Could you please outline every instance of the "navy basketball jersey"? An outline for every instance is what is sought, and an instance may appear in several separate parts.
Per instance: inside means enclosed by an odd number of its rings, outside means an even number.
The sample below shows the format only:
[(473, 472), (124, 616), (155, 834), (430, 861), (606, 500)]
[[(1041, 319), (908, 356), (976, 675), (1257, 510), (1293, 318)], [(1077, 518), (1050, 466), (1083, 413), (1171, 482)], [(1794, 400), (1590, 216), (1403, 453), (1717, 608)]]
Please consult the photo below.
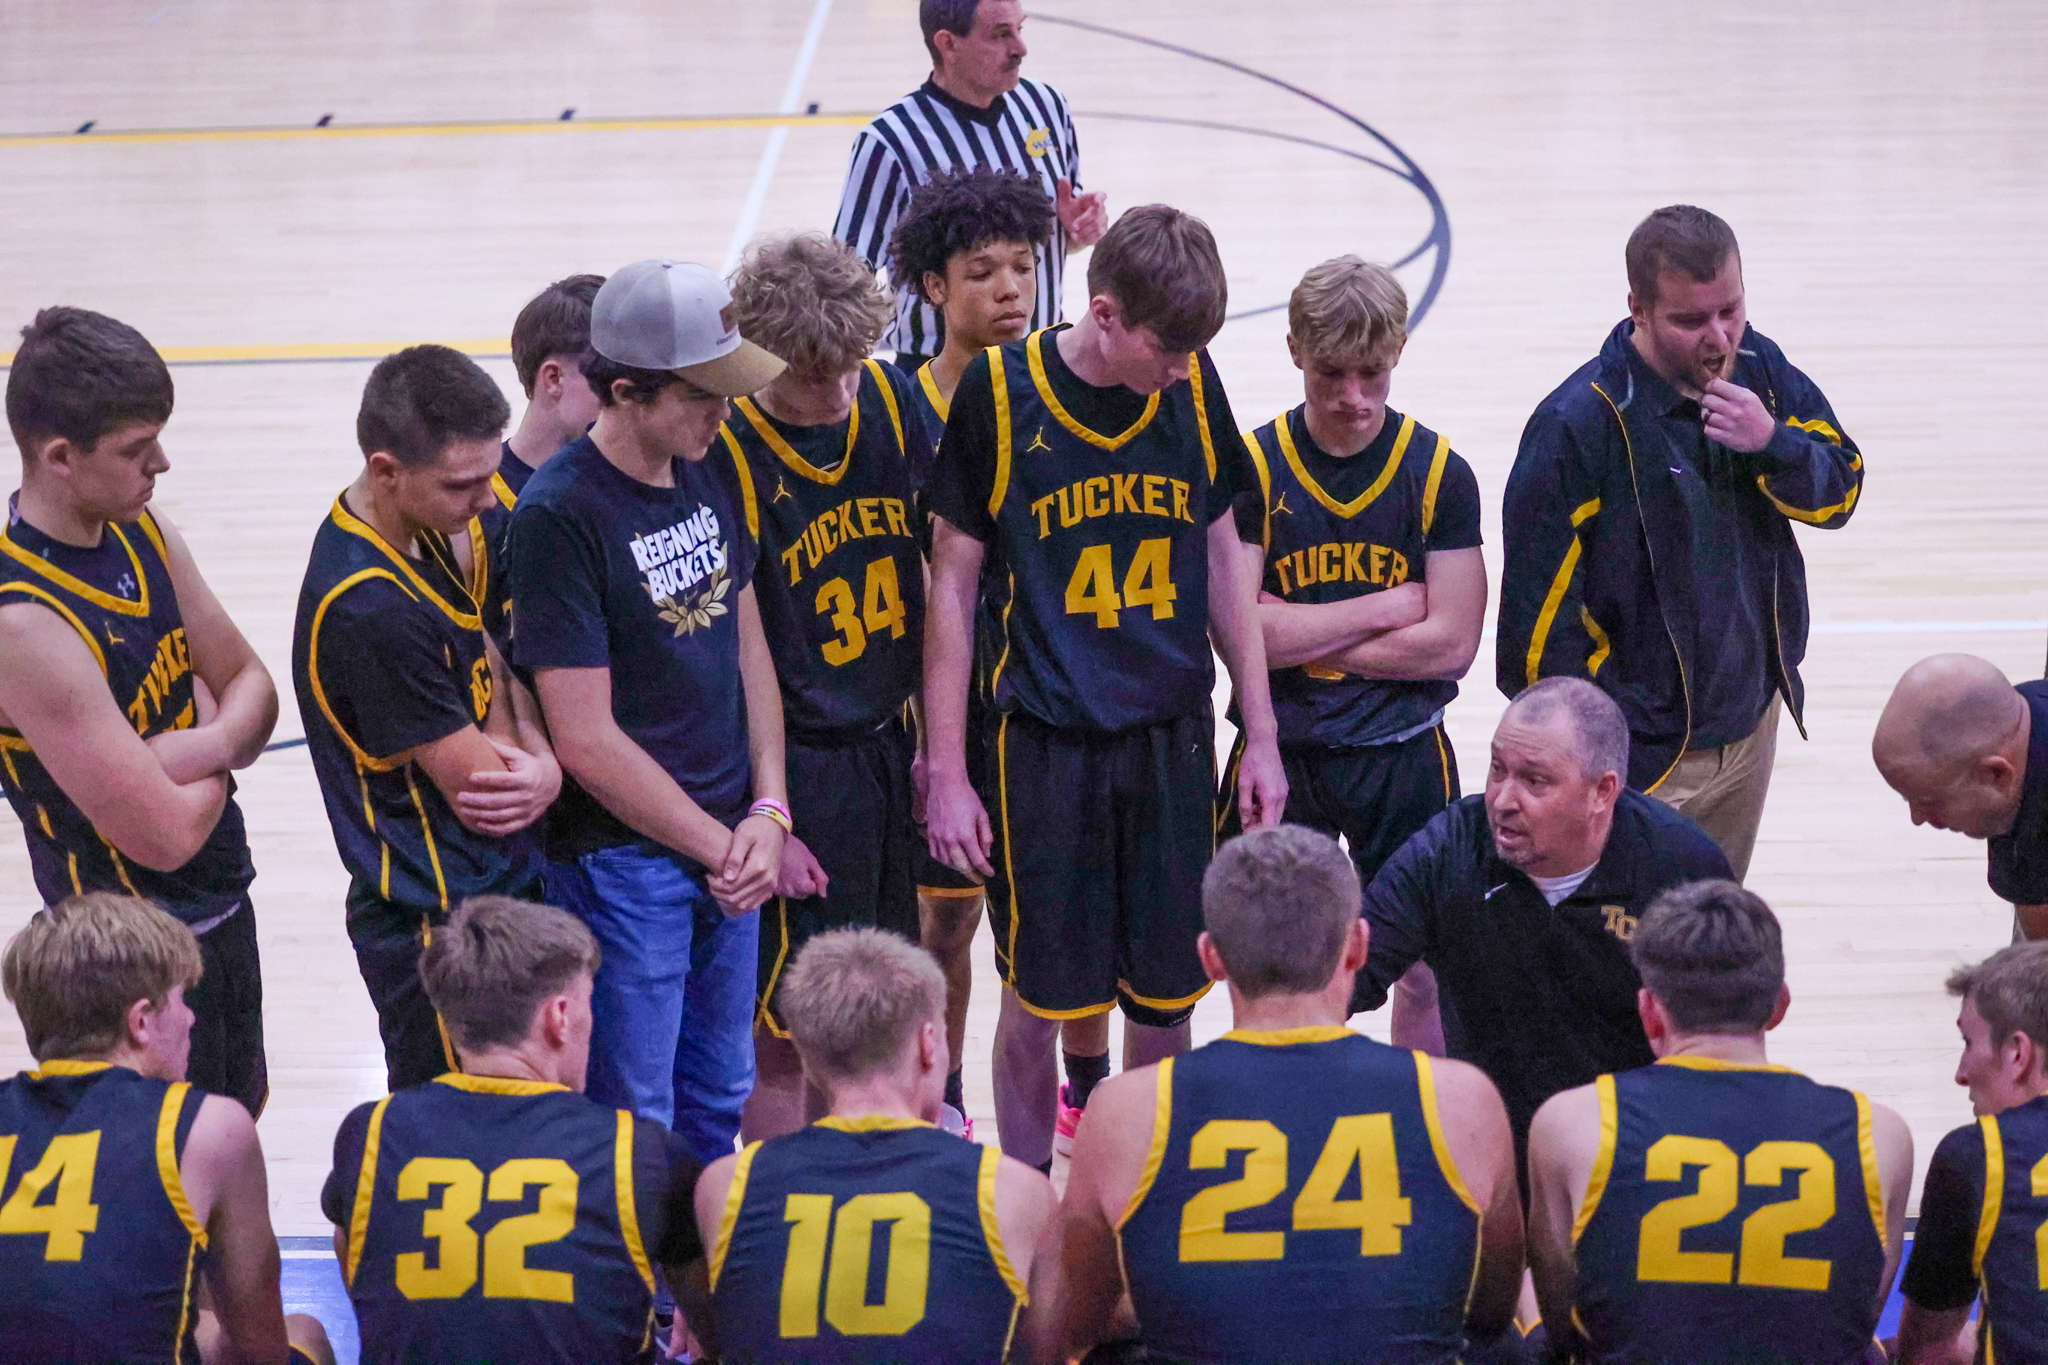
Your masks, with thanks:
[(1602, 1141), (1574, 1230), (1577, 1272), (1575, 1314), (1594, 1361), (1615, 1365), (1767, 1365), (1768, 1361), (1819, 1365), (1856, 1360), (1872, 1340), (1886, 1255), (1883, 1200), (1868, 1099), (1776, 1066), (1747, 1066), (1699, 1058), (1668, 1058), (1656, 1065), (1598, 1078)]
[(132, 1070), (96, 1062), (54, 1061), (0, 1084), (0, 1354), (12, 1365), (115, 1360), (143, 1365), (196, 1363), (197, 1278), (208, 1236), (187, 1201), (179, 1172), (184, 1145), (205, 1095), (186, 1084), (146, 1079)]
[(833, 426), (788, 429), (744, 397), (719, 432), (736, 469), (747, 530), (760, 546), (755, 585), (764, 629), (776, 666), (786, 722), (794, 734), (872, 729), (900, 710), (920, 681), (925, 601), (913, 471), (896, 371), (868, 359), (847, 421)]
[(361, 1330), (364, 1361), (376, 1365), (480, 1361), (514, 1365), (626, 1361), (644, 1352), (652, 1341), (654, 1275), (641, 1235), (634, 1186), (634, 1120), (556, 1084), (452, 1074), (379, 1100), (369, 1119), (350, 1218), (346, 1280)]
[(1480, 1210), (1448, 1153), (1429, 1060), (1330, 1025), (1273, 1032), (1237, 1031), (1158, 1067), (1158, 1099), (1147, 1171), (1119, 1225), (1122, 1258), (1143, 1342), (1149, 1351), (1182, 1361), (1411, 1365), (1455, 1361), (1463, 1342), (1465, 1308), (1477, 1265)]
[[(913, 404), (919, 409), (925, 434), (928, 439), (929, 453), (920, 452), (914, 466), (921, 474), (928, 471), (942, 442), (950, 405), (940, 388), (932, 370), (932, 362), (928, 362), (917, 371), (912, 394)], [(919, 477), (920, 490), (924, 480)]]
[(542, 854), (532, 831), (497, 838), (464, 827), (434, 782), (412, 762), (411, 750), (486, 720), (495, 685), (478, 611), (445, 536), (422, 534), (420, 559), (399, 552), (338, 499), (315, 536), (298, 603), (293, 645), (294, 684), (320, 789), (341, 858), (355, 879), (385, 900), (438, 919), (470, 894), (521, 894), (539, 878)]
[[(86, 549), (57, 542), (16, 517), (0, 533), (0, 606), (34, 601), (60, 615), (86, 643), (116, 701), (142, 739), (196, 724), (192, 664), (163, 536), (146, 510), (136, 522), (106, 525), (99, 547)], [(91, 890), (144, 896), (187, 924), (200, 924), (227, 914), (239, 904), (255, 874), (233, 783), (220, 819), (197, 855), (175, 871), (159, 872), (125, 858), (66, 796), (19, 732), (0, 727), (0, 768), (7, 797), (22, 824), (37, 889), (47, 904)]]
[(1211, 432), (1203, 356), (1192, 356), (1190, 378), (1146, 398), (1135, 419), (1121, 431), (1095, 431), (1068, 412), (1048, 375), (1056, 328), (987, 351), (996, 410), (995, 478), (986, 509), (997, 530), (988, 555), (996, 588), (993, 692), (997, 710), (1022, 711), (1052, 726), (1114, 731), (1207, 712), (1215, 669), (1208, 634), (1207, 532), (1212, 521), (1229, 510), (1231, 491), (1220, 485), (1215, 440), (1229, 438), (1228, 428)]
[(796, 1133), (748, 1146), (740, 1155), (708, 1267), (723, 1360), (741, 1365), (946, 1365), (951, 1362), (999, 1362), (1007, 1357), (1018, 1312), (1026, 1301), (1025, 1285), (1005, 1251), (996, 1220), (995, 1185), (1000, 1153), (906, 1118), (824, 1119)]
[(1981, 1358), (1989, 1364), (2048, 1360), (2048, 1257), (2043, 1256), (2041, 1229), (2048, 1224), (2048, 1101), (2037, 1100), (1979, 1120), (1985, 1151), (1983, 1186), (1985, 1192), (1974, 1256), (1982, 1303)]
[[(1477, 490), (1470, 469), (1444, 438), (1389, 408), (1378, 436), (1359, 453), (1342, 460), (1319, 450), (1307, 428), (1304, 404), (1245, 437), (1259, 481), (1263, 505), (1264, 591), (1289, 602), (1323, 605), (1384, 591), (1424, 576), (1426, 556), (1433, 550), (1472, 548), (1480, 544)], [(1428, 727), (1458, 693), (1454, 681), (1373, 680), (1312, 663), (1273, 671), (1271, 689), (1281, 743), (1350, 746), (1389, 742)]]
[(472, 562), (469, 587), (485, 629), (507, 661), (511, 660), (511, 587), (506, 566), (510, 522), (519, 495), (535, 471), (514, 454), (509, 442), (502, 443), (500, 467), (490, 482), (495, 502), (474, 520), (468, 529)]

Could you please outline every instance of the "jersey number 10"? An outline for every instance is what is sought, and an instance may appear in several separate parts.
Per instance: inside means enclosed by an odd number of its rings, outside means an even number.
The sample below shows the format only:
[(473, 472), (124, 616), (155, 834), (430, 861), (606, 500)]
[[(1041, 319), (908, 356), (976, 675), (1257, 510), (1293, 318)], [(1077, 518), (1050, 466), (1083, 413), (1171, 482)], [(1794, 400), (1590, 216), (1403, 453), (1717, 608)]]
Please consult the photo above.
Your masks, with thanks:
[[(925, 1317), (929, 1284), (931, 1211), (927, 1202), (913, 1192), (856, 1194), (834, 1212), (832, 1195), (791, 1193), (785, 1202), (785, 1221), (791, 1225), (781, 1287), (779, 1333), (783, 1339), (817, 1337), (821, 1286), (825, 1320), (844, 1336), (893, 1336), (905, 1334)], [(889, 1225), (882, 1302), (867, 1302), (876, 1224)]]
[[(1292, 1206), (1292, 1227), (1296, 1232), (1357, 1229), (1361, 1256), (1400, 1255), (1403, 1228), (1412, 1222), (1411, 1201), (1402, 1196), (1390, 1113), (1338, 1117), (1315, 1164)], [(1288, 1180), (1288, 1137), (1267, 1120), (1211, 1120), (1195, 1133), (1189, 1148), (1189, 1166), (1192, 1171), (1227, 1167), (1230, 1152), (1245, 1151), (1242, 1178), (1202, 1190), (1186, 1203), (1182, 1211), (1179, 1252), (1181, 1262), (1279, 1260), (1285, 1256), (1286, 1231), (1226, 1231), (1229, 1214), (1264, 1206), (1285, 1194)], [(1348, 1200), (1338, 1197), (1354, 1167), (1358, 1170), (1358, 1195)]]

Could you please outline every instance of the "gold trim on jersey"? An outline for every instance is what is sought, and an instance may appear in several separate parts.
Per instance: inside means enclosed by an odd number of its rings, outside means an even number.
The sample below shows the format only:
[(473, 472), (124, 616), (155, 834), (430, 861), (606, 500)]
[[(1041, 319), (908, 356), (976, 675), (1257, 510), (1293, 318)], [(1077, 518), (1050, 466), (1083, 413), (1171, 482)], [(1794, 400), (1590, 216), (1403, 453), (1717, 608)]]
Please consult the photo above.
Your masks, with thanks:
[[(411, 593), (397, 576), (382, 568), (369, 567), (349, 575), (326, 594), (316, 608), (311, 624), (308, 641), (308, 676), (311, 690), (323, 717), (349, 750), (361, 767), (377, 773), (390, 773), (402, 766), (398, 757), (382, 758), (370, 754), (345, 729), (327, 698), (321, 680), (318, 663), (320, 632), (325, 613), (339, 597), (357, 584), (372, 578), (386, 578), (410, 597)], [(368, 794), (365, 786), (365, 810), (370, 811)]]
[[(109, 671), (104, 652), (96, 638), (77, 615), (57, 596), (34, 584), (19, 581), (0, 585), (0, 593), (11, 592), (24, 593), (47, 604), (65, 619), (83, 639), (105, 677)], [(31, 751), (23, 744), (24, 751)]]
[(858, 392), (846, 422), (846, 447), (842, 458), (830, 473), (815, 467), (794, 449), (750, 398), (742, 397), (733, 400), (733, 405), (773, 454), (794, 472), (824, 486), (835, 486), (842, 481), (852, 466), (860, 425)]
[(416, 570), (411, 559), (386, 542), (374, 528), (354, 515), (348, 510), (342, 497), (338, 496), (330, 515), (339, 529), (368, 541), (404, 573), (407, 579), (438, 607), (458, 626), (467, 630), (482, 630), (474, 598), (469, 599), (471, 611), (464, 613), (441, 596)]
[(517, 497), (503, 477), (502, 472), (494, 472), (491, 478), (490, 485), (502, 508), (509, 512), (516, 508)]
[(1887, 1247), (1889, 1242), (1885, 1214), (1885, 1202), (1875, 1140), (1872, 1104), (1862, 1092), (1851, 1092), (1855, 1099), (1857, 1111), (1858, 1143), (1863, 1169), (1866, 1198), (1880, 1245)]
[[(1042, 355), (1043, 340), (1051, 329), (1042, 329), (1031, 334), (1025, 345), (1031, 379), (1040, 398), (1057, 421), (1070, 433), (1088, 443), (1109, 452), (1115, 452), (1144, 430), (1157, 415), (1162, 395), (1156, 391), (1147, 396), (1146, 405), (1137, 419), (1119, 435), (1108, 436), (1095, 432), (1071, 416), (1059, 401), (1048, 379)], [(1205, 421), (1202, 432), (1205, 450), (1209, 447)], [(1210, 468), (1213, 483), (1214, 466), (1213, 451), (1209, 450)]]
[(155, 1139), (155, 1153), (159, 1175), (168, 1199), (182, 1223), (200, 1248), (206, 1248), (208, 1236), (204, 1225), (195, 1215), (183, 1185), (176, 1143), (176, 1130), (182, 1107), (191, 1087), (187, 1082), (177, 1082), (168, 1087), (161, 1105)]
[(1349, 519), (1365, 509), (1380, 496), (1391, 483), (1399, 469), (1416, 425), (1413, 416), (1404, 416), (1391, 452), (1376, 479), (1369, 487), (1349, 502), (1338, 502), (1306, 470), (1291, 432), (1289, 419), (1293, 409), (1276, 419), (1275, 430), (1282, 454), (1295, 477), (1325, 509), (1342, 518)]
[(904, 1115), (871, 1114), (852, 1117), (827, 1116), (814, 1121), (814, 1126), (850, 1133), (908, 1130), (923, 1128), (935, 1128), (934, 1124)]
[(1262, 444), (1255, 431), (1243, 433), (1242, 438), (1252, 462), (1259, 481), (1261, 496), (1262, 518), (1262, 549), (1270, 553), (1272, 536), (1272, 510), (1271, 473)]
[(950, 404), (946, 397), (942, 394), (932, 373), (934, 362), (929, 361), (917, 371), (917, 378), (926, 397), (942, 424), (948, 421)]
[(1456, 1164), (1445, 1134), (1438, 1099), (1433, 1064), (1428, 1054), (1418, 1050), (1411, 1053), (1415, 1063), (1418, 1094), (1433, 1153), (1446, 1182), (1461, 1201), (1476, 1215), (1483, 1217), (1484, 1210), (1474, 1196)]
[(656, 1280), (643, 1243), (637, 1212), (634, 1178), (635, 1115), (625, 1109), (616, 1112), (617, 1123), (614, 1160), (614, 1189), (621, 1234), (634, 1267), (651, 1295), (656, 1293)]
[(110, 1069), (113, 1064), (105, 1061), (87, 1061), (64, 1059), (56, 1059), (40, 1063), (37, 1069), (26, 1073), (29, 1079), (34, 1080), (87, 1075)]
[(1421, 526), (1425, 539), (1431, 534), (1440, 485), (1450, 451), (1447, 438), (1440, 433), (1432, 456), (1430, 469), (1426, 479), (1421, 511)]
[(744, 1198), (752, 1163), (763, 1144), (757, 1140), (746, 1145), (737, 1157), (716, 1236), (708, 1254), (708, 1287), (715, 1291), (718, 1284)]
[[(131, 601), (106, 593), (24, 549), (10, 538), (7, 527), (0, 526), (0, 551), (73, 595), (120, 615), (146, 618), (150, 613), (150, 598), (146, 572), (134, 547), (116, 523), (108, 522), (104, 527), (119, 541), (135, 572), (139, 600)], [(167, 561), (163, 566), (168, 576), (169, 569)]]
[(1583, 549), (1576, 530), (1602, 510), (1601, 499), (1596, 497), (1580, 505), (1570, 515), (1574, 536), (1562, 559), (1548, 591), (1532, 633), (1525, 662), (1526, 677), (1530, 686), (1539, 680), (1542, 657), (1547, 647), (1549, 633), (1568, 589)]
[(434, 1078), (437, 1083), (470, 1093), (506, 1096), (530, 1096), (556, 1092), (568, 1092), (569, 1088), (561, 1084), (532, 1080), (476, 1075), (461, 1073), (450, 1073)]
[(1575, 1247), (1597, 1210), (1613, 1168), (1618, 1137), (1618, 1107), (1613, 1074), (1605, 1074), (1596, 1078), (1595, 1085), (1599, 1104), (1600, 1126), (1599, 1143), (1583, 1200), (1572, 1226), (1571, 1239)]
[(729, 423), (720, 423), (719, 434), (731, 454), (738, 476), (745, 520), (750, 537), (758, 542), (760, 535), (760, 521), (757, 497), (750, 465), (737, 438), (730, 429)]
[(1174, 1058), (1168, 1057), (1157, 1064), (1154, 1123), (1146, 1159), (1130, 1199), (1116, 1222), (1115, 1228), (1119, 1234), (1143, 1204), (1162, 1169), (1171, 1128), (1173, 1090), (1172, 1085)]
[(1333, 1041), (1358, 1036), (1345, 1025), (1309, 1025), (1276, 1030), (1233, 1029), (1223, 1034), (1221, 1040), (1273, 1047)]
[(1653, 1065), (1681, 1067), (1689, 1070), (1727, 1072), (1761, 1072), (1802, 1075), (1791, 1067), (1768, 1063), (1747, 1063), (1695, 1055), (1675, 1055), (1658, 1059)]
[(1006, 498), (1013, 457), (1013, 437), (1008, 385), (1000, 347), (987, 347), (996, 423), (996, 463), (988, 506), (990, 517), (997, 518)]
[(977, 1182), (979, 1214), (989, 1253), (999, 1273), (1012, 1293), (1018, 1306), (1028, 1305), (1029, 1297), (1025, 1282), (1018, 1274), (1007, 1253), (1001, 1234), (998, 1216), (996, 1187), (1002, 1153), (998, 1147), (984, 1146), (981, 1154)]
[(1189, 357), (1189, 381), (1196, 414), (1199, 434), (1205, 457), (1206, 471), (1210, 483), (1214, 484), (1217, 477), (1217, 462), (1207, 416), (1201, 369), (1201, 352), (1190, 352)]
[(1431, 732), (1436, 740), (1442, 772), (1446, 805), (1455, 799), (1452, 767), (1446, 742), (1446, 732), (1441, 720)]
[[(887, 380), (879, 361), (870, 358), (863, 362), (878, 390), (891, 423), (900, 455), (908, 455), (901, 415), (893, 389)], [(859, 399), (856, 394), (856, 408)]]
[(1986, 1115), (1979, 1120), (1985, 1149), (1984, 1186), (1983, 1200), (1973, 1252), (1972, 1272), (1982, 1286), (1984, 1264), (2002, 1212), (2003, 1187), (2005, 1179), (2002, 1134), (1997, 1115)]
[(349, 1246), (346, 1264), (343, 1268), (345, 1281), (351, 1288), (359, 1268), (369, 1228), (382, 1125), (385, 1113), (393, 1097), (388, 1095), (376, 1103), (366, 1128), (362, 1160), (354, 1203), (351, 1213)]
[(489, 541), (483, 529), (480, 517), (473, 517), (467, 525), (471, 554), (471, 569), (467, 586), (472, 600), (479, 605), (484, 601), (491, 571)]
[(403, 774), (420, 823), (425, 844), (434, 876), (439, 904), (443, 912), (450, 910), (447, 887), (431, 825), (413, 775), (413, 766), (409, 760), (404, 766)]

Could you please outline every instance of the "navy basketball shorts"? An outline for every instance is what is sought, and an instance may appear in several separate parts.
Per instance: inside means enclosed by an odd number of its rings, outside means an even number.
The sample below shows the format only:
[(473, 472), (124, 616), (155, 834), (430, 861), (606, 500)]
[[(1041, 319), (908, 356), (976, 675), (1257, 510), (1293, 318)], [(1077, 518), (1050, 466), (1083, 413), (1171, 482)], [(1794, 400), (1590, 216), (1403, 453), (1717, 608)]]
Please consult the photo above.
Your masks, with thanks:
[(912, 740), (894, 718), (879, 727), (850, 737), (789, 735), (784, 760), (795, 833), (812, 852), (829, 880), (826, 895), (801, 899), (771, 898), (761, 909), (758, 1022), (779, 1037), (789, 1036), (777, 1005), (782, 977), (801, 945), (817, 934), (836, 928), (876, 927), (918, 943), (917, 879), (923, 838), (913, 819)]
[[(1281, 749), (1289, 792), (1284, 821), (1345, 839), (1363, 886), (1403, 843), (1460, 796), (1456, 759), (1441, 722), (1399, 743), (1347, 747), (1301, 746)], [(1242, 734), (1235, 743), (1218, 790), (1215, 813), (1219, 845), (1241, 832), (1236, 776), (1244, 745)]]
[(1213, 723), (1210, 716), (1186, 717), (1113, 733), (1053, 728), (1022, 714), (992, 717), (981, 792), (995, 835), (987, 890), (1000, 974), (1030, 1012), (1051, 1019), (1086, 1017), (1120, 1006), (1134, 1022), (1164, 1027), (1186, 1018), (1210, 984), (1197, 958), (1202, 878), (1214, 846), (1210, 796), (1215, 782)]
[[(928, 842), (923, 842), (923, 831), (921, 827), (919, 833), (921, 842), (917, 880), (920, 896), (966, 903), (976, 901), (983, 895), (983, 887), (977, 879), (960, 872), (930, 855)], [(970, 689), (967, 711), (966, 757), (970, 779), (979, 791), (982, 783), (983, 756), (988, 725), (988, 710), (977, 688)]]

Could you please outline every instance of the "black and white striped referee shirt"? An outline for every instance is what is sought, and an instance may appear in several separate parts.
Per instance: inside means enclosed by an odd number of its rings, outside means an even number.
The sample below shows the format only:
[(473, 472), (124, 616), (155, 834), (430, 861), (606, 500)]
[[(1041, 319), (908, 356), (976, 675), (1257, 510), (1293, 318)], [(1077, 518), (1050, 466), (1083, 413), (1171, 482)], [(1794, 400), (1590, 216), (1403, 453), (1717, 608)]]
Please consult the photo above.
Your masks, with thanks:
[[(1056, 181), (1066, 178), (1079, 193), (1077, 137), (1065, 98), (1050, 85), (1026, 78), (984, 111), (964, 103), (929, 82), (876, 117), (856, 138), (834, 235), (878, 268), (885, 266), (889, 240), (912, 192), (939, 173), (955, 170), (1000, 169), (1023, 173), (1041, 183), (1049, 199), (1056, 198)], [(933, 354), (942, 347), (942, 319), (937, 311), (899, 283), (898, 315), (883, 343), (905, 353)], [(1063, 226), (1055, 223), (1051, 240), (1037, 249), (1037, 296), (1032, 323), (1033, 330), (1060, 320), (1062, 276), (1068, 238)]]

